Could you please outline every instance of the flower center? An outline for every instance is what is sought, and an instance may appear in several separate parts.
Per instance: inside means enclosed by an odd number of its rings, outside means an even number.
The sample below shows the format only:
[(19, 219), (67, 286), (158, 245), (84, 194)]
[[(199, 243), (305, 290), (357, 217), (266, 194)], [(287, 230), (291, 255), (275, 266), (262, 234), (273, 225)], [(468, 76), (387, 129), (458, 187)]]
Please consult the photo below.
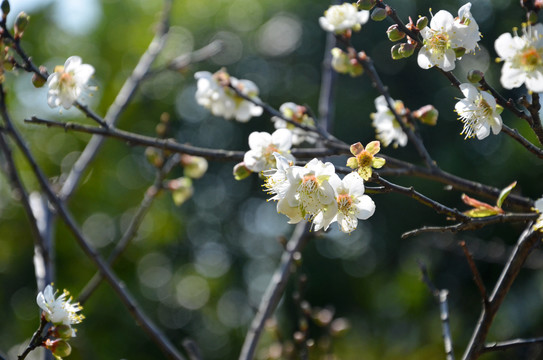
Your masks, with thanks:
[(433, 35), (426, 40), (425, 42), (432, 51), (439, 55), (444, 54), (446, 50), (450, 47), (449, 35), (444, 32), (439, 32), (435, 31)]
[(347, 214), (352, 213), (352, 207), (353, 201), (352, 197), (348, 194), (341, 194), (337, 196), (338, 210), (344, 214)]
[(542, 54), (539, 53), (536, 48), (532, 46), (524, 49), (519, 58), (521, 67), (527, 72), (534, 71), (535, 69), (543, 64)]
[(476, 104), (478, 109), (480, 112), (482, 117), (488, 117), (492, 115), (493, 111), (492, 107), (491, 107), (485, 99), (480, 95), (476, 101)]
[(357, 159), (358, 161), (359, 167), (366, 167), (371, 166), (373, 158), (373, 155), (368, 152), (367, 150), (363, 150), (360, 154), (357, 155)]
[(298, 189), (300, 204), (304, 212), (311, 215), (316, 215), (321, 209), (321, 203), (319, 193), (319, 182), (317, 178), (314, 174), (305, 175)]

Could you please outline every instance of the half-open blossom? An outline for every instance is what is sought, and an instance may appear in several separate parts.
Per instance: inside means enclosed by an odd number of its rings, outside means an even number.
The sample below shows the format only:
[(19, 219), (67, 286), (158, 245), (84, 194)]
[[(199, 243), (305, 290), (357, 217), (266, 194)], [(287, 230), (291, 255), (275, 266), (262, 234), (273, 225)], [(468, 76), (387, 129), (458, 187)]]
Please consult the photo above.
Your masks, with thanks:
[[(281, 105), (279, 109), (284, 117), (291, 120), (296, 123), (308, 127), (315, 127), (314, 119), (307, 113), (307, 109), (303, 106), (298, 105), (292, 102), (288, 102)], [(316, 140), (316, 134), (303, 129), (278, 117), (272, 117), (272, 122), (273, 120), (276, 129), (286, 128), (292, 132), (292, 144), (298, 145), (305, 141), (309, 143), (314, 143)]]
[(285, 157), (290, 160), (294, 160), (293, 156), (290, 153), (290, 149), (292, 145), (292, 134), (290, 130), (286, 129), (278, 129), (272, 134), (265, 132), (254, 132), (250, 134), (248, 139), (250, 150), (245, 153), (244, 158), (245, 167), (254, 172), (260, 172), (266, 170), (271, 169), (276, 167), (276, 159), (274, 153), (277, 153)]
[(499, 36), (495, 43), (495, 49), (501, 59), (505, 61), (502, 69), (500, 81), (504, 88), (509, 89), (518, 87), (525, 83), (528, 90), (536, 92), (543, 92), (543, 24), (539, 23), (535, 25), (523, 27), (521, 36), (517, 35), (513, 36), (509, 33), (505, 33)]
[(372, 168), (380, 168), (385, 165), (386, 159), (374, 156), (380, 151), (380, 141), (372, 141), (365, 147), (359, 142), (351, 145), (350, 150), (354, 157), (349, 158), (347, 161), (347, 166), (354, 169), (357, 169), (359, 175), (366, 181), (372, 176)]
[[(372, 124), (375, 128), (376, 132), (376, 138), (380, 140), (383, 144), (386, 147), (392, 144), (395, 149), (398, 145), (403, 147), (407, 144), (408, 138), (406, 134), (403, 131), (400, 125), (393, 114), (390, 110), (384, 96), (380, 96), (374, 101), (377, 112), (371, 114)], [(402, 114), (404, 110), (404, 106), (403, 102), (398, 100), (393, 102), (397, 113)]]
[(76, 314), (83, 308), (77, 303), (71, 303), (72, 299), (69, 295), (69, 293), (66, 289), (59, 297), (55, 298), (56, 293), (51, 285), (47, 285), (43, 292), (40, 292), (37, 296), (36, 301), (38, 305), (43, 311), (43, 315), (47, 321), (49, 321), (56, 325), (70, 325), (79, 323), (84, 319), (84, 315)]
[(436, 66), (445, 71), (452, 71), (455, 67), (455, 59), (463, 54), (474, 50), (480, 38), (477, 24), (470, 12), (471, 2), (460, 8), (458, 17), (454, 18), (448, 11), (442, 10), (436, 13), (432, 18), (429, 25), (420, 31), (424, 44), (418, 55), (418, 63), (421, 68), (426, 69)]
[(332, 5), (324, 12), (324, 16), (319, 18), (319, 23), (322, 29), (329, 32), (342, 33), (348, 30), (352, 30), (356, 31), (360, 30), (361, 26), (369, 20), (369, 11), (363, 10), (359, 11), (356, 4), (346, 3), (339, 5)]
[[(345, 176), (341, 181), (337, 176), (331, 178), (330, 182), (335, 192), (335, 199), (337, 203), (337, 207), (332, 222), (337, 221), (341, 231), (349, 233), (355, 230), (358, 224), (358, 219), (365, 220), (372, 216), (375, 210), (375, 204), (369, 196), (364, 194), (364, 181), (357, 172), (353, 172)], [(322, 215), (326, 218), (326, 212)]]
[(77, 56), (71, 56), (66, 61), (64, 66), (56, 66), (54, 73), (50, 74), (47, 80), (48, 92), (48, 96), (47, 100), (48, 104), (52, 109), (60, 106), (68, 110), (86, 89), (93, 89), (86, 84), (94, 73), (94, 67), (88, 64), (83, 64), (81, 58)]
[(260, 116), (264, 110), (259, 106), (239, 96), (230, 86), (234, 87), (243, 94), (249, 97), (259, 101), (258, 95), (259, 93), (258, 87), (250, 80), (240, 80), (229, 75), (225, 70), (222, 69), (213, 74), (206, 71), (201, 71), (194, 74), (196, 80), (197, 78), (197, 90), (195, 96), (198, 104), (210, 110), (213, 115), (223, 117), (228, 120), (234, 118), (238, 121), (243, 122), (249, 121), (251, 117)]
[(543, 231), (543, 197), (535, 201), (535, 209), (540, 215), (538, 219), (536, 221), (533, 227), (534, 231), (540, 230), (538, 231)]
[(493, 134), (498, 134), (502, 128), (502, 119), (497, 109), (496, 102), (493, 96), (484, 91), (480, 91), (470, 84), (465, 83), (460, 85), (460, 88), (465, 97), (455, 104), (455, 110), (459, 116), (459, 119), (463, 122), (464, 126), (463, 130), (461, 134), (465, 134), (465, 138), (471, 138), (475, 136), (480, 140), (484, 139), (489, 135), (491, 130)]

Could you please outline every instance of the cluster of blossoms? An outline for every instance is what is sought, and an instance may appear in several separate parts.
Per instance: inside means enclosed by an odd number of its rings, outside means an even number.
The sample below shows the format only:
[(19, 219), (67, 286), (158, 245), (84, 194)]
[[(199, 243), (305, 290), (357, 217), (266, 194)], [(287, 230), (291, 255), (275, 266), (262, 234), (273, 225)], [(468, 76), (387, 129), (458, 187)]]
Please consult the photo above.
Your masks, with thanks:
[(461, 134), (465, 134), (465, 138), (471, 138), (475, 136), (480, 140), (484, 139), (489, 135), (491, 130), (493, 134), (498, 134), (502, 128), (502, 120), (500, 114), (501, 108), (497, 106), (495, 98), (489, 93), (484, 91), (480, 91), (470, 84), (464, 83), (459, 86), (465, 98), (456, 103), (455, 108), (460, 120), (465, 124)]
[(83, 308), (77, 303), (71, 303), (72, 299), (66, 289), (60, 296), (55, 297), (56, 293), (51, 285), (47, 285), (43, 292), (38, 293), (36, 300), (37, 304), (42, 310), (42, 316), (46, 321), (51, 322), (53, 326), (48, 333), (52, 338), (48, 338), (43, 345), (50, 350), (57, 359), (70, 354), (71, 348), (67, 341), (72, 337), (76, 337), (76, 333), (72, 325), (80, 323), (85, 317), (80, 314), (76, 314)]
[[(374, 101), (377, 112), (371, 114), (372, 124), (376, 131), (376, 136), (383, 144), (386, 147), (392, 144), (394, 148), (401, 146), (403, 147), (407, 144), (408, 138), (393, 114), (390, 110), (384, 96), (380, 96)], [(393, 101), (395, 110), (399, 114), (403, 114), (405, 108), (403, 102), (398, 100), (399, 101)]]
[(277, 168), (263, 172), (266, 177), (265, 186), (269, 193), (274, 195), (269, 199), (277, 201), (277, 212), (286, 215), (289, 219), (289, 223), (293, 224), (305, 220), (312, 221), (314, 230), (327, 230), (331, 223), (337, 222), (341, 231), (349, 233), (355, 230), (359, 219), (365, 220), (372, 216), (375, 210), (375, 204), (369, 196), (364, 194), (364, 180), (355, 172), (348, 174), (342, 179), (336, 174), (334, 165), (328, 162), (324, 163), (317, 159), (313, 159), (303, 167), (295, 165), (285, 157), (275, 153)]
[(315, 124), (314, 120), (307, 112), (306, 107), (290, 102), (288, 102), (281, 105), (279, 109), (284, 118), (291, 120), (293, 123), (290, 123), (277, 116), (272, 117), (272, 120), (276, 129), (281, 129), (286, 128), (292, 132), (292, 145), (298, 145), (305, 141), (309, 143), (315, 143), (316, 139), (314, 134), (294, 125), (294, 123), (302, 125), (306, 127), (314, 128)]
[(259, 101), (258, 95), (259, 91), (256, 85), (251, 80), (240, 80), (230, 75), (223, 69), (222, 69), (213, 74), (207, 71), (201, 71), (194, 74), (197, 81), (197, 90), (195, 96), (198, 104), (210, 110), (213, 115), (223, 117), (228, 120), (234, 118), (238, 121), (243, 122), (249, 121), (251, 117), (260, 116), (263, 111), (262, 107), (256, 105), (240, 96), (234, 89), (238, 90), (241, 94)]
[(356, 4), (344, 3), (343, 4), (330, 6), (329, 9), (324, 12), (324, 16), (319, 18), (319, 23), (323, 30), (340, 34), (350, 30), (358, 31), (361, 29), (361, 25), (365, 24), (369, 19), (369, 11), (363, 10), (359, 11)]
[(480, 39), (480, 35), (478, 25), (470, 12), (471, 8), (471, 3), (467, 3), (458, 10), (458, 17), (454, 18), (449, 12), (442, 10), (435, 14), (430, 21), (430, 26), (425, 27), (420, 31), (424, 45), (420, 50), (418, 56), (418, 63), (421, 68), (426, 69), (436, 66), (445, 71), (452, 71), (455, 67), (455, 60), (464, 54), (475, 50), (477, 43)]
[(525, 83), (528, 89), (535, 92), (543, 92), (543, 24), (539, 23), (533, 26), (527, 25), (523, 26), (523, 33), (520, 37), (516, 33), (514, 37), (509, 33), (505, 33), (499, 36), (495, 43), (495, 49), (501, 59), (505, 62), (502, 68), (501, 79), (501, 83), (504, 88), (509, 89), (518, 87)]
[(88, 64), (83, 64), (81, 58), (77, 56), (71, 56), (66, 61), (64, 65), (55, 67), (55, 71), (47, 78), (48, 93), (47, 100), (48, 104), (52, 109), (60, 106), (68, 110), (81, 95), (85, 90), (95, 90), (87, 84), (94, 72), (94, 67)]

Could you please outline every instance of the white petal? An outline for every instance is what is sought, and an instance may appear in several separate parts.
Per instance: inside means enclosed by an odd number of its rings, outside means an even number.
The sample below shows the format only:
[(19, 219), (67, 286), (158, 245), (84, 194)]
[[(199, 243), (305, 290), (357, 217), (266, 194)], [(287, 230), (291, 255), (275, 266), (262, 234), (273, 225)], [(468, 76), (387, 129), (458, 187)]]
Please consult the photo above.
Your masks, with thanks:
[(367, 195), (363, 195), (363, 196), (359, 198), (356, 204), (357, 214), (356, 213), (357, 218), (364, 220), (368, 219), (370, 217), (374, 214), (375, 210), (375, 204), (373, 200)]
[(473, 85), (466, 83), (464, 83), (460, 85), (460, 89), (466, 98), (472, 101), (476, 99), (479, 93), (479, 92)]
[(526, 74), (520, 69), (512, 67), (512, 63), (506, 61), (502, 69), (500, 80), (501, 83), (504, 88), (509, 89), (515, 88), (521, 86), (525, 82), (526, 78)]
[(253, 132), (249, 135), (248, 139), (249, 147), (254, 150), (265, 148), (271, 144), (272, 142), (272, 135), (266, 132)]
[(502, 59), (509, 59), (515, 56), (515, 55), (519, 49), (518, 49), (514, 40), (510, 33), (504, 33), (498, 37), (495, 41), (494, 46), (497, 53)]
[(454, 21), (454, 17), (449, 12), (444, 10), (441, 10), (433, 16), (431, 21), (430, 22), (430, 27), (435, 30), (447, 31), (451, 28)]
[(527, 77), (526, 78), (526, 87), (530, 90), (534, 92), (543, 92), (543, 75), (541, 71), (534, 71), (530, 73), (529, 73)]
[(349, 190), (349, 194), (354, 197), (356, 198), (361, 197), (364, 193), (365, 190), (364, 185), (364, 181), (357, 172), (351, 172), (343, 178), (343, 183), (345, 187)]
[(418, 65), (423, 69), (428, 69), (434, 66), (430, 59), (431, 55), (428, 50), (424, 47), (420, 49), (417, 59)]
[(280, 150), (285, 151), (289, 150), (292, 146), (292, 133), (290, 130), (286, 129), (277, 129), (271, 136), (271, 142), (279, 148)]

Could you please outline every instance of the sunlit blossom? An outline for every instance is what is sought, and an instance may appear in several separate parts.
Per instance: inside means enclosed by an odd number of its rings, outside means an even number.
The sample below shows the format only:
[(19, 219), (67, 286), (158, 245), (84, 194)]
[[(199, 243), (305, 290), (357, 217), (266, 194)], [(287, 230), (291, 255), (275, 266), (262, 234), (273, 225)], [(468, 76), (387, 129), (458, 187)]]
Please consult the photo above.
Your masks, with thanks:
[(504, 61), (500, 80), (503, 87), (507, 89), (515, 88), (525, 84), (528, 89), (535, 92), (543, 92), (543, 24), (539, 23), (535, 25), (523, 27), (521, 36), (517, 35), (513, 36), (509, 33), (505, 33), (499, 36), (495, 43), (495, 49), (500, 58)]
[[(376, 131), (376, 136), (382, 143), (386, 147), (392, 144), (395, 149), (398, 145), (403, 147), (407, 144), (408, 138), (393, 114), (388, 105), (384, 96), (380, 96), (375, 99), (375, 105), (377, 112), (371, 114), (372, 124)], [(395, 109), (400, 114), (403, 112), (404, 108), (403, 102), (399, 101), (393, 101)]]
[(350, 30), (358, 31), (364, 23), (365, 24), (369, 19), (369, 11), (363, 10), (359, 11), (356, 4), (346, 3), (339, 5), (332, 5), (324, 12), (324, 16), (319, 18), (319, 24), (323, 30), (336, 33), (341, 33)]
[(274, 154), (275, 152), (292, 161), (294, 158), (290, 153), (290, 149), (292, 145), (292, 134), (290, 130), (286, 129), (277, 129), (274, 133), (270, 134), (266, 132), (254, 132), (250, 134), (248, 139), (250, 150), (245, 153), (244, 158), (245, 167), (254, 172), (260, 172), (266, 170), (271, 169), (276, 167), (276, 158)]
[(51, 108), (55, 108), (61, 106), (66, 109), (69, 109), (85, 90), (93, 90), (87, 84), (89, 80), (94, 73), (94, 67), (88, 64), (83, 64), (81, 58), (77, 56), (71, 56), (66, 61), (64, 66), (57, 66), (52, 74), (50, 74), (47, 80), (48, 92), (47, 102)]
[(465, 98), (456, 103), (455, 109), (464, 125), (462, 133), (467, 138), (471, 138), (475, 136), (480, 140), (484, 139), (489, 135), (491, 130), (493, 134), (498, 134), (502, 128), (502, 119), (497, 109), (496, 102), (493, 96), (484, 91), (480, 91), (470, 84), (464, 83), (459, 86)]
[[(70, 296), (68, 291), (66, 290), (59, 296), (55, 298), (56, 293), (51, 285), (47, 285), (43, 292), (40, 292), (37, 296), (36, 301), (38, 305), (43, 311), (44, 318), (56, 325), (70, 325), (80, 323), (85, 317), (76, 313), (83, 309), (78, 303), (71, 303), (72, 299)], [(75, 331), (72, 335), (75, 336)]]
[(213, 74), (207, 71), (196, 72), (194, 76), (197, 81), (197, 90), (195, 96), (198, 104), (210, 110), (213, 115), (223, 117), (228, 120), (234, 118), (238, 121), (243, 122), (249, 121), (251, 117), (260, 116), (263, 111), (262, 107), (256, 105), (252, 102), (245, 99), (238, 95), (230, 86), (231, 86), (247, 97), (260, 101), (258, 97), (259, 91), (257, 86), (251, 80), (240, 80), (229, 75), (225, 70), (222, 69)]

